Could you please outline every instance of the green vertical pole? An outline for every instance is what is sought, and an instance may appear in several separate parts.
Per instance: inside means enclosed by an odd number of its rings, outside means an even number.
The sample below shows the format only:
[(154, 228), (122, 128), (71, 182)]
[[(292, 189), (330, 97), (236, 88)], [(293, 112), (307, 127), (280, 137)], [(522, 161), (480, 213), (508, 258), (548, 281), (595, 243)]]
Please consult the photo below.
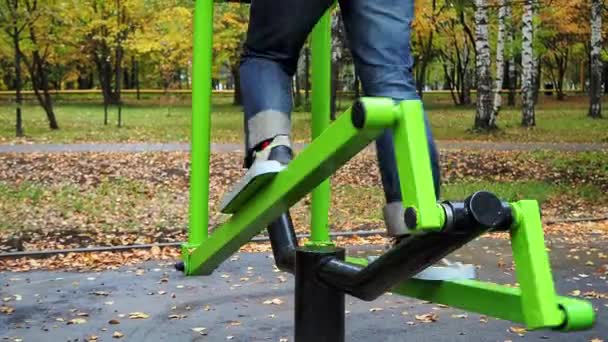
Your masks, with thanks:
[(192, 112), (192, 131), (190, 193), (190, 212), (188, 244), (193, 247), (201, 244), (208, 237), (208, 227), (209, 171), (210, 147), (211, 86), (213, 21), (214, 0), (196, 0), (194, 18), (193, 67)]
[[(331, 75), (331, 15), (329, 9), (313, 29), (312, 36), (312, 47), (311, 51), (312, 55), (312, 138), (316, 139), (330, 124)], [(320, 245), (331, 244), (329, 233), (328, 220), (330, 197), (330, 183), (328, 178), (318, 186), (312, 193), (311, 234), (311, 244)]]

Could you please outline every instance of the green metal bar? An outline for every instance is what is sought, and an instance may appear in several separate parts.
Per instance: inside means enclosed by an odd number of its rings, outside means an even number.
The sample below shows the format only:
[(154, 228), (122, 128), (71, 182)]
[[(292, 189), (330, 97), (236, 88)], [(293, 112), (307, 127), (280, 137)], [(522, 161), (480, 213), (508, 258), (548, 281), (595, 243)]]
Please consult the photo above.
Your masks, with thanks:
[(441, 229), (445, 218), (444, 210), (438, 205), (435, 195), (428, 147), (425, 128), (423, 107), (421, 100), (407, 100), (400, 102), (401, 118), (394, 129), (394, 140), (396, 153), (396, 157), (404, 206), (416, 208), (417, 218), (417, 224), (415, 229)]
[[(392, 291), (394, 293), (435, 303), (447, 305), (451, 307), (524, 324), (531, 328), (559, 328), (563, 330), (577, 330), (588, 329), (593, 325), (594, 315), (593, 307), (587, 301), (565, 297), (556, 297), (558, 321), (552, 319), (540, 322), (533, 326), (529, 325), (525, 312), (526, 308), (525, 297), (520, 288), (473, 280), (435, 281), (412, 279), (395, 286)], [(346, 261), (362, 265), (368, 265), (367, 259), (348, 257)]]
[(545, 247), (539, 205), (535, 200), (523, 200), (511, 204), (515, 218), (515, 222), (511, 230), (511, 240), (516, 271), (516, 277), (522, 290), (522, 301), (523, 311), (527, 324), (531, 327), (543, 326), (548, 324), (557, 325), (562, 321), (556, 302), (556, 295), (549, 262), (548, 254)]
[(192, 132), (190, 194), (188, 246), (192, 247), (200, 245), (208, 236), (208, 227), (209, 173), (210, 145), (211, 89), (212, 55), (213, 23), (214, 0), (197, 0), (195, 5), (194, 18), (193, 68), (192, 113)]
[(391, 99), (366, 101), (362, 99), (368, 116), (386, 118), (383, 126), (366, 126), (360, 129), (355, 128), (352, 122), (350, 110), (340, 116), (336, 121), (308, 146), (266, 187), (261, 190), (254, 201), (250, 201), (246, 204), (225, 223), (218, 227), (202, 246), (195, 248), (183, 247), (186, 274), (209, 274), (222, 262), (263, 229), (273, 220), (307, 194), (380, 135), (383, 130), (394, 125), (395, 121), (399, 119), (397, 115), (391, 116), (382, 113), (393, 112), (394, 105)]
[[(327, 11), (314, 28), (312, 34), (312, 47), (311, 51), (312, 55), (312, 140), (316, 139), (330, 124), (331, 77), (331, 36), (330, 11)], [(330, 201), (330, 181), (328, 178), (312, 191), (311, 228), (311, 237), (310, 244), (319, 245), (326, 245), (331, 244), (328, 220)]]

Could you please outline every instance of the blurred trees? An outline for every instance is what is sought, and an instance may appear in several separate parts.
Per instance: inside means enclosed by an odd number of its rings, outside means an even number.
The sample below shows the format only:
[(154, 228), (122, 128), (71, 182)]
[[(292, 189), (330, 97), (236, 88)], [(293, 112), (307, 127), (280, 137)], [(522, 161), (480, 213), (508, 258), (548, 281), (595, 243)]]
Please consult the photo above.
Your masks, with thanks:
[[(490, 89), (494, 94), (484, 101), (483, 119), (474, 121), (474, 127), (499, 127), (499, 110), (502, 104), (500, 93), (508, 93), (509, 105), (515, 104), (515, 89), (521, 89), (524, 106), (522, 125), (534, 125), (533, 107), (537, 100), (539, 87), (552, 86), (559, 100), (565, 99), (567, 90), (585, 90), (591, 95), (589, 116), (601, 117), (601, 106), (596, 106), (608, 79), (608, 67), (601, 61), (606, 57), (601, 38), (606, 29), (600, 24), (605, 11), (602, 2), (578, 0), (417, 0), (412, 33), (412, 49), (417, 91), (422, 96), (426, 90), (448, 90), (455, 105), (468, 105), (473, 103), (472, 89)], [(121, 89), (157, 88), (165, 90), (191, 87), (191, 70), (193, 0), (72, 0), (0, 0), (0, 89), (32, 89), (40, 105), (44, 108), (51, 129), (59, 128), (53, 109), (52, 89), (101, 89), (106, 107), (104, 122), (108, 122), (107, 110), (109, 106), (118, 105), (118, 125), (122, 124), (121, 107)], [(247, 28), (248, 6), (231, 3), (217, 3), (214, 24), (214, 88), (219, 89), (234, 89), (234, 104), (240, 104), (239, 59)], [(333, 91), (359, 91), (358, 81), (343, 38), (335, 36)], [(297, 90), (309, 88), (308, 49), (303, 49), (301, 66), (294, 84)], [(338, 16), (334, 15), (333, 31), (336, 36), (343, 31)], [(20, 130), (21, 105), (16, 105), (17, 134)], [(20, 102), (20, 94), (14, 101)]]

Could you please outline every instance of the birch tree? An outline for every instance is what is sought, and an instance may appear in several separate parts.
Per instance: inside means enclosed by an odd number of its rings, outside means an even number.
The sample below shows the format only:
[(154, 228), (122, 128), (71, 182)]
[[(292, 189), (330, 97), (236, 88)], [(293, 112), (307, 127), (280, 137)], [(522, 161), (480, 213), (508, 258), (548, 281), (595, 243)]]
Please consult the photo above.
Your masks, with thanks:
[(504, 71), (504, 61), (505, 39), (505, 28), (506, 6), (507, 8), (506, 0), (499, 0), (498, 25), (497, 43), (496, 52), (496, 74), (494, 94), (494, 100), (492, 112), (492, 116), (495, 121), (502, 104), (501, 90), (502, 90)]
[(601, 0), (591, 0), (591, 34), (590, 73), (590, 87), (589, 91), (590, 99), (590, 103), (588, 115), (593, 118), (602, 118), (601, 107), (602, 64), (600, 58), (602, 39), (601, 34), (602, 26), (601, 13), (603, 4)]
[(508, 106), (515, 106), (516, 92), (516, 84), (517, 82), (515, 54), (513, 50), (513, 46), (515, 39), (515, 26), (513, 23), (512, 12), (512, 8), (510, 4), (505, 7), (506, 31), (506, 39), (505, 46), (509, 47), (508, 54), (509, 59), (508, 63), (507, 82), (509, 90), (508, 99)]
[(331, 108), (330, 112), (331, 120), (335, 120), (338, 104), (338, 98), (337, 94), (340, 83), (341, 66), (351, 61), (352, 58), (348, 49), (347, 50), (348, 43), (344, 23), (340, 10), (338, 9), (332, 12), (331, 25), (331, 40), (332, 44), (331, 61), (332, 61), (331, 68)]
[(533, 0), (525, 0), (523, 8), (522, 23), (522, 123), (521, 121), (522, 126), (528, 127), (535, 126), (534, 80), (535, 74), (535, 69), (533, 45)]
[(474, 128), (477, 129), (490, 130), (496, 128), (496, 119), (492, 109), (492, 82), (490, 70), (490, 53), (488, 24), (487, 5), (486, 0), (475, 0), (475, 38), (476, 60), (477, 92), (477, 104)]

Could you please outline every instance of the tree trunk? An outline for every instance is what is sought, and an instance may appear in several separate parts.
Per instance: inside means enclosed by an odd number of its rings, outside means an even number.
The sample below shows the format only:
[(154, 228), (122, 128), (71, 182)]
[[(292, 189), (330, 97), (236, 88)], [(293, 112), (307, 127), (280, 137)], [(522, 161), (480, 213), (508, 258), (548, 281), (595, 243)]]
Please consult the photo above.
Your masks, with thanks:
[(343, 20), (341, 13), (337, 12), (331, 19), (331, 35), (332, 43), (331, 66), (331, 92), (330, 115), (330, 120), (335, 121), (338, 104), (338, 98), (337, 94), (340, 83), (340, 76), (341, 64), (346, 60), (346, 48), (347, 44)]
[[(58, 130), (59, 126), (54, 111), (52, 99), (49, 90), (48, 72), (45, 66), (45, 64), (40, 56), (38, 51), (34, 51), (34, 62), (36, 66), (34, 70), (37, 70), (37, 75), (32, 75), (32, 80), (36, 77), (39, 81), (39, 85), (34, 86), (34, 88), (39, 100), (39, 102), (45, 111), (49, 124), (50, 130)], [(41, 87), (42, 93), (42, 97), (38, 94)], [(32, 82), (32, 84), (36, 84), (37, 82)]]
[(100, 87), (101, 87), (104, 110), (104, 125), (108, 125), (108, 106), (112, 103), (111, 74), (111, 66), (106, 55), (102, 53), (107, 51), (106, 47), (102, 47), (101, 49), (94, 54), (94, 60), (97, 67)]
[(21, 91), (22, 89), (21, 61), (20, 44), (19, 45), (20, 37), (20, 31), (18, 27), (17, 17), (18, 5), (18, 0), (14, 0), (14, 8), (13, 33), (12, 35), (14, 47), (15, 75), (16, 106), (16, 137), (22, 137), (24, 133), (22, 122), (22, 104), (23, 100)]
[(116, 71), (115, 80), (115, 101), (118, 107), (118, 120), (117, 125), (119, 128), (122, 127), (122, 114), (121, 91), (121, 77), (122, 73), (121, 69), (122, 53), (122, 48), (121, 43), (119, 40), (116, 52), (116, 60), (115, 73)]
[(137, 96), (137, 100), (140, 100), (141, 98), (140, 89), (139, 70), (139, 61), (134, 61), (134, 79), (136, 90)]
[(496, 128), (496, 117), (498, 116), (502, 103), (502, 96), (501, 92), (503, 84), (503, 79), (505, 67), (504, 66), (504, 56), (505, 34), (505, 19), (507, 11), (506, 8), (507, 7), (506, 0), (499, 0), (498, 26), (498, 30), (496, 54), (496, 74), (495, 87), (494, 100), (492, 112), (492, 117), (494, 120), (494, 125)]
[(294, 76), (294, 83), (295, 87), (294, 92), (294, 104), (296, 108), (300, 108), (302, 105), (302, 97), (300, 85), (300, 81), (299, 72), (296, 71), (295, 75)]
[(119, 28), (119, 32), (117, 34), (116, 58), (115, 73), (115, 100), (118, 107), (118, 120), (117, 125), (119, 128), (122, 127), (122, 114), (121, 91), (122, 62), (123, 54), (122, 42), (123, 36), (120, 27), (122, 23), (121, 12), (121, 5), (120, 0), (116, 0), (117, 16), (117, 27)]
[(590, 99), (590, 103), (588, 115), (593, 118), (602, 118), (601, 107), (601, 86), (602, 82), (601, 78), (602, 74), (602, 63), (600, 59), (600, 55), (602, 47), (602, 39), (601, 35), (602, 31), (602, 21), (601, 17), (602, 11), (603, 1), (599, 0), (591, 0), (591, 43), (590, 66), (590, 87), (589, 91)]
[(475, 37), (476, 59), (477, 93), (477, 100), (476, 113), (474, 125), (474, 129), (491, 130), (496, 128), (496, 120), (492, 104), (492, 84), (490, 68), (490, 48), (488, 40), (489, 38), (487, 6), (486, 0), (475, 0)]
[(333, 61), (331, 68), (331, 95), (330, 114), (330, 118), (333, 122), (336, 118), (337, 104), (337, 94), (339, 83), (340, 63), (337, 61)]
[(603, 72), (602, 77), (603, 89), (604, 89), (603, 93), (606, 94), (608, 91), (608, 64), (602, 63), (602, 68)]
[(123, 86), (122, 84), (123, 89), (132, 89), (132, 82), (131, 77), (132, 71), (129, 67), (125, 67), (124, 69), (123, 67), (123, 77), (122, 75), (123, 81)]
[(472, 81), (471, 76), (472, 73), (468, 66), (468, 62), (470, 57), (470, 51), (468, 45), (469, 44), (465, 44), (463, 49), (464, 61), (462, 70), (461, 99), (461, 105), (471, 105), (471, 91)]
[(505, 8), (505, 16), (507, 20), (507, 32), (506, 37), (507, 41), (506, 44), (509, 48), (509, 54), (508, 52), (509, 59), (508, 63), (507, 78), (509, 92), (508, 95), (508, 106), (513, 107), (516, 105), (516, 94), (517, 82), (516, 67), (515, 54), (512, 46), (514, 42), (515, 32), (515, 28), (513, 23), (512, 12), (512, 8), (510, 2)]
[(570, 47), (566, 48), (565, 54), (560, 58), (556, 58), (556, 62), (558, 69), (558, 73), (556, 85), (557, 100), (562, 101), (565, 99), (565, 94), (563, 90), (563, 85), (566, 72), (567, 72), (569, 56), (569, 48)]
[(532, 40), (533, 38), (533, 7), (532, 0), (525, 0), (522, 19), (522, 70), (522, 126), (529, 127), (535, 125), (534, 86), (534, 61)]
[(442, 63), (444, 71), (445, 81), (444, 90), (449, 89), (454, 104), (456, 105), (458, 104), (458, 100), (456, 95), (454, 91), (454, 81), (453, 68), (451, 69), (445, 64), (447, 63)]
[[(58, 130), (59, 126), (54, 112), (52, 98), (49, 91), (49, 86), (48, 71), (45, 62), (40, 54), (39, 50), (35, 49), (32, 53), (32, 59), (29, 61), (25, 60), (31, 79), (32, 87), (40, 105), (44, 110), (46, 114), (50, 129), (53, 130)], [(29, 28), (30, 36), (30, 40), (36, 48), (38, 43), (36, 32), (35, 34), (34, 29), (31, 25)]]
[(307, 108), (309, 107), (310, 101), (310, 95), (309, 97), (310, 89), (310, 49), (308, 45), (307, 45), (304, 52), (305, 56), (305, 73), (304, 77), (305, 91), (305, 103)]
[(239, 65), (240, 64), (236, 63), (235, 64), (231, 66), (230, 70), (233, 78), (234, 86), (234, 91), (233, 104), (236, 105), (242, 105), (241, 87), (240, 82), (240, 74)]

